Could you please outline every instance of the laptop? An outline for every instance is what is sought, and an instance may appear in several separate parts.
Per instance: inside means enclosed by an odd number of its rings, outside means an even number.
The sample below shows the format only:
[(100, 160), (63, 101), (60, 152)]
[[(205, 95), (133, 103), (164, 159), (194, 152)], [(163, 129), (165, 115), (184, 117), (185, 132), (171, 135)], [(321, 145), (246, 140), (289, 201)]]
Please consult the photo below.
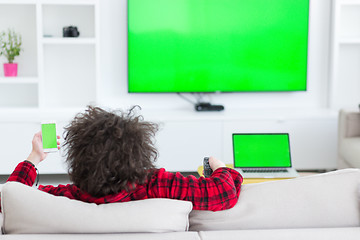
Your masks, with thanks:
[(298, 176), (297, 171), (292, 166), (291, 159), (289, 135), (288, 133), (235, 133), (232, 135), (234, 162), (234, 169), (240, 172), (241, 175), (245, 178), (293, 178)]

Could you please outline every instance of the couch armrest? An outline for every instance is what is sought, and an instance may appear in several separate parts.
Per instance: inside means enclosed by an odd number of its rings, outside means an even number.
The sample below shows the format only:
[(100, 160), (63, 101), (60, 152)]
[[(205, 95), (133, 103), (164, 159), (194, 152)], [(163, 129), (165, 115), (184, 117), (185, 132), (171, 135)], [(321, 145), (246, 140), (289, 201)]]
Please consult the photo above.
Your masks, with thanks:
[(0, 236), (2, 234), (3, 222), (3, 217), (1, 211), (0, 213)]
[(354, 144), (349, 144), (354, 141), (355, 143), (357, 138), (360, 138), (360, 112), (352, 111), (347, 111), (342, 109), (339, 113), (338, 130), (338, 153), (337, 168), (340, 169), (354, 167), (359, 167), (358, 160), (357, 161), (358, 147)]
[[(1, 212), (0, 213), (0, 236), (2, 234), (3, 224), (3, 216)], [(0, 184), (0, 197), (1, 195), (2, 186), (5, 184)]]
[(340, 110), (339, 117), (338, 130), (339, 128), (339, 139), (344, 138), (356, 137), (360, 136), (360, 112), (351, 112), (343, 110)]

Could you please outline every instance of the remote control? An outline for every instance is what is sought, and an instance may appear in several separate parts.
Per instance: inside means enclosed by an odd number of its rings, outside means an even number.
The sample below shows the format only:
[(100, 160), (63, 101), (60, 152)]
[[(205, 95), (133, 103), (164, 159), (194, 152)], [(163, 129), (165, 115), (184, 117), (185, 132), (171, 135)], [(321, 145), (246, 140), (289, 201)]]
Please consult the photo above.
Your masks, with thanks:
[(204, 160), (203, 164), (204, 168), (204, 175), (206, 178), (212, 176), (210, 175), (214, 172), (213, 171), (210, 166), (209, 161), (209, 157), (205, 157)]

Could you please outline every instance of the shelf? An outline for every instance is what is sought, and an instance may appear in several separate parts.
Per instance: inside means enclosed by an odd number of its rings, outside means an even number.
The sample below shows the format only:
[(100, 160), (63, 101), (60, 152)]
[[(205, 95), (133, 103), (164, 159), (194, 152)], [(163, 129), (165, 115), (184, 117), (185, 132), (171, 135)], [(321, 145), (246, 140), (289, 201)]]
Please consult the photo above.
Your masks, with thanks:
[(330, 103), (330, 107), (334, 109), (351, 108), (357, 105), (360, 99), (360, 86), (359, 79), (360, 73), (359, 69), (360, 57), (360, 0), (333, 0), (333, 11), (332, 15), (333, 21), (332, 37), (333, 41), (332, 46), (332, 57), (330, 70), (331, 72), (331, 88), (329, 97)]
[(0, 4), (16, 4), (20, 5), (29, 4), (35, 4), (40, 3), (44, 5), (92, 5), (94, 4), (94, 0), (0, 0)]
[(39, 81), (37, 77), (0, 77), (0, 84), (37, 84)]
[(360, 37), (356, 37), (358, 38), (344, 38), (340, 39), (339, 43), (342, 44), (360, 44)]
[[(10, 123), (39, 122), (44, 119), (55, 119), (60, 122), (63, 121), (69, 121), (78, 113), (84, 111), (84, 108), (50, 108), (26, 107), (8, 107), (0, 106), (0, 125), (3, 123)], [(26, 115), (26, 118), (22, 117)]]
[(344, 5), (356, 5), (360, 6), (360, 2), (357, 0), (344, 0), (339, 4)]
[(92, 5), (94, 4), (94, 0), (50, 0), (52, 1), (46, 0), (0, 0), (0, 4), (34, 4), (39, 3), (49, 5)]
[[(75, 39), (90, 39), (95, 38), (96, 34), (95, 28), (96, 24), (95, 18), (96, 6), (94, 1), (91, 1), (94, 3), (89, 5), (73, 4), (67, 4), (64, 2), (61, 4), (44, 4), (42, 8), (42, 36), (44, 40), (47, 39), (62, 39), (63, 33), (63, 28), (69, 26), (76, 26), (80, 34), (80, 37)], [(70, 38), (65, 40), (71, 42)], [(83, 2), (89, 3), (89, 1), (81, 1)], [(86, 41), (92, 41), (90, 40), (83, 40)]]
[(53, 0), (49, 1), (43, 1), (41, 2), (45, 5), (91, 5), (91, 7), (94, 3), (94, 0)]
[(94, 44), (96, 43), (96, 39), (94, 38), (56, 38), (58, 37), (54, 38), (48, 37), (49, 38), (44, 37), (46, 38), (42, 38), (42, 43), (45, 44), (52, 44), (56, 45), (67, 44), (73, 45), (71, 44)]
[(36, 4), (36, 0), (0, 0), (0, 4), (5, 4), (20, 5)]

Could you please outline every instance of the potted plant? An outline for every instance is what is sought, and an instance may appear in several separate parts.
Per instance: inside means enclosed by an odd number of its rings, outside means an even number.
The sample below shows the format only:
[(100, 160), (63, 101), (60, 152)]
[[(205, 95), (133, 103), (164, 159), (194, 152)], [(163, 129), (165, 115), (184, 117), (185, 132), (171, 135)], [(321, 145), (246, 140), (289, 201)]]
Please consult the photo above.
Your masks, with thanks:
[(21, 36), (19, 33), (15, 33), (15, 31), (10, 29), (6, 32), (4, 31), (0, 33), (0, 56), (3, 55), (7, 58), (8, 62), (4, 64), (4, 74), (6, 77), (11, 76), (17, 76), (17, 63), (14, 63), (14, 61), (15, 57), (20, 55), (22, 40)]

